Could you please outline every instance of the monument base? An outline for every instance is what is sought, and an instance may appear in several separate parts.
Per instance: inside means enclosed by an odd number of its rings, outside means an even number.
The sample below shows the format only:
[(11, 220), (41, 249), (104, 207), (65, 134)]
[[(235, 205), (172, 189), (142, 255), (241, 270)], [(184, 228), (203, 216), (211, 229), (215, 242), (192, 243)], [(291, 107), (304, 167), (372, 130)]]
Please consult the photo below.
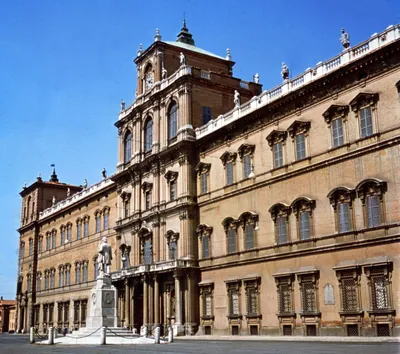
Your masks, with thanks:
[(106, 274), (100, 274), (97, 279), (96, 286), (91, 290), (90, 297), (90, 311), (86, 321), (86, 329), (96, 329), (103, 326), (110, 327), (117, 327), (120, 325), (118, 316), (117, 315), (117, 290), (111, 283), (111, 277)]
[(183, 336), (185, 333), (185, 329), (183, 325), (181, 324), (176, 324), (176, 323), (172, 325), (173, 333), (174, 336)]

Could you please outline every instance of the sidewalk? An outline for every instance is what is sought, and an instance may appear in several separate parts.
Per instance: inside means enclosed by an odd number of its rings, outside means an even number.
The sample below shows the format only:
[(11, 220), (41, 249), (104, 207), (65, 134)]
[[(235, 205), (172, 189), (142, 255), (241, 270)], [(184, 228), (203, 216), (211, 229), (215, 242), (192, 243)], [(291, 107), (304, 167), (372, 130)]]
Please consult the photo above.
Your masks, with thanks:
[(294, 336), (264, 336), (260, 335), (256, 336), (245, 336), (241, 335), (235, 336), (202, 335), (196, 336), (189, 336), (175, 337), (174, 339), (178, 341), (183, 340), (196, 340), (219, 341), (268, 341), (273, 342), (277, 341), (304, 342), (346, 342), (357, 343), (396, 342), (400, 343), (400, 337), (352, 337), (330, 336), (316, 336), (312, 337)]

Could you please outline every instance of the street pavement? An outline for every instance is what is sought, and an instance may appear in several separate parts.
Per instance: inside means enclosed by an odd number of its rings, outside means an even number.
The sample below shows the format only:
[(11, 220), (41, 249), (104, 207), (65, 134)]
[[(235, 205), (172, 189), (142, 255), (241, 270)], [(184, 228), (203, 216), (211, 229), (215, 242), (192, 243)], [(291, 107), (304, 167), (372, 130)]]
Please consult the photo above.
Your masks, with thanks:
[(153, 344), (137, 345), (127, 345), (121, 346), (113, 345), (99, 346), (93, 345), (81, 346), (67, 345), (69, 346), (55, 345), (52, 346), (46, 345), (29, 344), (29, 337), (25, 335), (0, 334), (0, 354), (25, 354), (48, 353), (66, 353), (70, 354), (81, 353), (87, 354), (108, 353), (112, 354), (117, 353), (144, 353), (148, 354), (155, 353), (175, 353), (228, 354), (241, 354), (245, 353), (268, 354), (334, 354), (338, 353), (365, 354), (374, 354), (378, 353), (393, 354), (400, 354), (400, 342), (382, 342), (378, 343), (374, 342), (361, 343), (343, 342), (322, 342), (268, 341), (244, 341), (193, 340), (183, 340), (178, 338), (174, 343), (158, 345)]

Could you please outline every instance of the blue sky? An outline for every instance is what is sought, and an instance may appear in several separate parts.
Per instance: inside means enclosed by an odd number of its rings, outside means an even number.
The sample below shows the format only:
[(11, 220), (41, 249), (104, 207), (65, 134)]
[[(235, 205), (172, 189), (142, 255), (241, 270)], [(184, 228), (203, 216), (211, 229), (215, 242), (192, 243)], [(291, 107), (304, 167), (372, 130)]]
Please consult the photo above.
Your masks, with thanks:
[(352, 44), (357, 44), (390, 25), (400, 23), (400, 0), (333, 1), (199, 0), (108, 1), (104, 0), (24, 1), (2, 1), (0, 8), (0, 223), (0, 295), (14, 299), (17, 265), (18, 232), (20, 213), (20, 192), (24, 182), (32, 183), (40, 172), (47, 180), (51, 173), (50, 164), (55, 163), (59, 179), (63, 182), (81, 185), (86, 177), (91, 185), (100, 179), (103, 166), (110, 174), (114, 171), (117, 159), (117, 131), (113, 124), (117, 118), (121, 97), (129, 105), (134, 98), (136, 74), (133, 62), (140, 42), (145, 48), (152, 43), (157, 27), (165, 40), (174, 40), (181, 27), (184, 13), (197, 46), (223, 56), (229, 46), (235, 63), (234, 75), (249, 81), (257, 71), (265, 90), (281, 83), (280, 71), (282, 61), (286, 61), (293, 77), (308, 68), (341, 52), (340, 31), (343, 26), (350, 33)]

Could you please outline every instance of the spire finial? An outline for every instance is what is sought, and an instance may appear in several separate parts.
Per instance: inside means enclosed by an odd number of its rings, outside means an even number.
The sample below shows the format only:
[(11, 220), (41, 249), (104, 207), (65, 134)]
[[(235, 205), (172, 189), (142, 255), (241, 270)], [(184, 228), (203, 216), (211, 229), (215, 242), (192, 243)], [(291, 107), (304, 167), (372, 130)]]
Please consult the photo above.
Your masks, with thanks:
[(55, 168), (55, 164), (51, 164), (50, 166), (53, 167), (53, 172), (50, 178), (50, 182), (55, 182), (55, 183), (59, 182), (56, 172)]
[(183, 28), (186, 28), (186, 22), (185, 11), (184, 14), (184, 19), (183, 24)]
[(143, 52), (143, 48), (142, 43), (140, 43), (138, 52), (137, 53), (138, 58)]
[(161, 36), (160, 31), (157, 27), (156, 32), (156, 34), (154, 38), (155, 43), (156, 41), (160, 41), (161, 40)]
[(230, 48), (227, 48), (226, 51), (226, 60), (227, 60), (231, 61), (232, 59)]

